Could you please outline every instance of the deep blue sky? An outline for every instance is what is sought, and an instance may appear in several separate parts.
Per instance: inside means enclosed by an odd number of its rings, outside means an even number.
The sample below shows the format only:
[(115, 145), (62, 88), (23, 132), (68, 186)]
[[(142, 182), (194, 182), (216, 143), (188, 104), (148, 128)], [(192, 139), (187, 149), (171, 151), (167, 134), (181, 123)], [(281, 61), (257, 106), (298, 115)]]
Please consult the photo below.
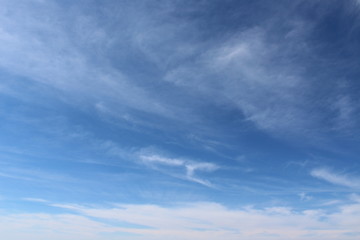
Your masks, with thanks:
[(277, 1), (243, 0), (203, 0), (105, 1), (0, 0), (0, 232), (8, 240), (41, 239), (65, 240), (69, 239), (184, 240), (196, 239), (219, 240), (266, 240), (271, 239), (318, 240), (322, 239), (345, 240), (359, 240), (360, 200), (359, 128), (360, 124), (360, 1), (312, 0)]

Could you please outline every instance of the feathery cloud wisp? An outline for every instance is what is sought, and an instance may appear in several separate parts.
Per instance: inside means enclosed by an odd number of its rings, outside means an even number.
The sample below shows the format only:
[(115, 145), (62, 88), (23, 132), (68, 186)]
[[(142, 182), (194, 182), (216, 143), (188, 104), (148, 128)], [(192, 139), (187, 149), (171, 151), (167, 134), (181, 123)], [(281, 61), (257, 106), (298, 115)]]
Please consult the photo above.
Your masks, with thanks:
[[(154, 154), (148, 155), (144, 154), (140, 154), (139, 158), (146, 164), (157, 167), (178, 167), (185, 168), (185, 175), (180, 175), (180, 178), (184, 178), (191, 181), (199, 183), (203, 185), (211, 187), (213, 185), (208, 181), (197, 177), (195, 173), (198, 171), (208, 172), (212, 172), (219, 168), (219, 166), (213, 163), (205, 162), (198, 162), (187, 160), (175, 158), (169, 158), (161, 156)], [(179, 176), (177, 173), (175, 176)], [(165, 172), (167, 172), (166, 170), (165, 168)]]
[(318, 169), (313, 169), (310, 173), (312, 176), (326, 181), (333, 184), (338, 185), (340, 185), (352, 188), (359, 188), (360, 186), (360, 179), (358, 178), (351, 177), (333, 172), (328, 169), (324, 168), (320, 168)]

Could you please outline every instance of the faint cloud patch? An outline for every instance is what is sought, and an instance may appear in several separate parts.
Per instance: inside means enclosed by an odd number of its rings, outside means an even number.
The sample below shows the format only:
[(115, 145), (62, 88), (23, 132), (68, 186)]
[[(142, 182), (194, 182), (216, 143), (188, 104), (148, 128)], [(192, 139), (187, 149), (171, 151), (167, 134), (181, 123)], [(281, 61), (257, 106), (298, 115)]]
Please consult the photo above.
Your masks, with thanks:
[[(185, 159), (177, 158), (170, 158), (166, 157), (153, 153), (149, 153), (147, 149), (139, 152), (139, 158), (143, 164), (171, 175), (204, 185), (210, 187), (214, 187), (212, 183), (202, 178), (198, 177), (196, 173), (201, 172), (212, 172), (220, 168), (217, 164), (212, 163), (208, 162), (202, 162)], [(186, 173), (182, 174), (179, 174), (179, 168), (184, 169)]]
[(322, 180), (326, 181), (332, 184), (344, 186), (352, 188), (360, 188), (360, 178), (334, 172), (326, 168), (317, 168), (319, 169), (314, 169), (310, 172), (311, 176), (315, 177)]

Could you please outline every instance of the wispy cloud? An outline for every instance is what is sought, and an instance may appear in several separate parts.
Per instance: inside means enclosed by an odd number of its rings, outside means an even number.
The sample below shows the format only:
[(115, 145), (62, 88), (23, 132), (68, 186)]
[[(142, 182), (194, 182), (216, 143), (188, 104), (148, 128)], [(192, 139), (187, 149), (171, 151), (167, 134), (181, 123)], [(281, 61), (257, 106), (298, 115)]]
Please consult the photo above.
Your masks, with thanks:
[[(163, 101), (157, 100), (157, 96), (134, 83), (129, 76), (119, 69), (109, 64), (107, 51), (112, 47), (108, 40), (113, 38), (107, 30), (96, 22), (96, 15), (90, 16), (86, 15), (81, 8), (74, 6), (74, 15), (69, 13), (70, 23), (62, 15), (66, 10), (64, 5), (50, 1), (44, 2), (40, 1), (30, 2), (23, 1), (19, 2), (3, 1), (0, 17), (0, 52), (2, 56), (0, 66), (16, 76), (22, 76), (31, 81), (39, 82), (59, 91), (67, 97), (61, 99), (75, 105), (86, 103), (95, 107), (100, 100), (114, 112), (125, 112), (127, 108), (162, 116), (172, 118), (176, 112)], [(43, 21), (36, 16), (42, 16), (49, 21)], [(121, 102), (121, 107), (114, 108), (114, 106)], [(116, 39), (120, 45), (120, 39)], [(87, 51), (89, 47), (93, 51)], [(130, 34), (124, 31), (123, 34)]]
[(29, 198), (23, 198), (23, 200), (33, 202), (43, 203), (47, 203), (48, 201), (44, 199), (38, 198), (33, 198), (27, 197)]
[(312, 197), (303, 192), (302, 191), (299, 195), (300, 199), (303, 201), (308, 201), (312, 199)]
[(267, 41), (267, 28), (252, 28), (239, 33), (235, 36), (219, 43), (201, 55), (196, 63), (188, 66), (181, 66), (168, 73), (166, 80), (179, 86), (191, 88), (192, 91), (196, 90), (200, 94), (209, 97), (208, 101), (215, 101), (230, 105), (244, 114), (246, 119), (254, 123), (261, 129), (278, 133), (285, 129), (294, 133), (312, 124), (313, 119), (302, 117), (307, 114), (307, 109), (304, 103), (306, 97), (303, 91), (297, 89), (306, 87), (306, 82), (296, 65), (288, 64), (274, 64), (274, 59), (286, 55), (287, 48), (296, 48), (299, 39), (292, 39), (283, 44), (275, 44)]
[(356, 102), (355, 104), (350, 96), (339, 96), (337, 100), (335, 101), (334, 102), (333, 108), (336, 112), (337, 117), (334, 120), (335, 125), (334, 123), (336, 129), (347, 130), (345, 129), (350, 129), (355, 126), (356, 126), (356, 119), (357, 119), (356, 115), (358, 111)]
[(52, 171), (40, 170), (31, 168), (17, 167), (12, 167), (8, 168), (4, 168), (0, 173), (0, 176), (3, 177), (17, 179), (25, 181), (42, 182), (49, 184), (50, 182), (55, 183), (63, 182), (64, 183), (68, 182), (66, 183), (72, 182), (74, 183), (79, 181), (79, 179), (74, 176), (72, 176), (68, 174), (62, 174), (57, 172), (53, 170)]
[[(99, 239), (103, 239), (105, 233), (111, 240), (126, 235), (126, 239), (149, 240), (160, 240), (172, 238), (185, 240), (196, 239), (218, 240), (223, 239), (235, 240), (240, 238), (265, 240), (273, 237), (280, 240), (291, 239), (313, 240), (328, 239), (334, 239), (357, 240), (360, 233), (358, 229), (358, 215), (360, 208), (359, 203), (339, 206), (336, 212), (329, 213), (316, 209), (309, 209), (298, 211), (288, 207), (275, 207), (260, 209), (250, 207), (235, 209), (229, 209), (220, 204), (212, 202), (196, 202), (198, 203), (176, 205), (171, 207), (163, 207), (158, 205), (138, 204), (119, 204), (108, 207), (100, 207), (66, 204), (50, 204), (48, 205), (73, 212), (65, 214), (19, 214), (1, 215), (0, 220), (1, 224), (0, 229), (4, 237), (8, 239), (20, 240), (23, 236), (17, 231), (12, 231), (21, 226), (23, 234), (29, 233), (34, 237), (41, 236), (35, 239), (45, 239), (50, 236), (54, 239), (61, 239), (72, 234), (80, 239)], [(47, 227), (39, 228), (34, 227), (39, 225)]]
[[(211, 187), (213, 186), (209, 181), (200, 178), (196, 176), (196, 172), (212, 172), (218, 169), (220, 167), (214, 163), (204, 162), (199, 162), (182, 159), (176, 158), (169, 158), (165, 157), (155, 154), (148, 155), (143, 153), (140, 153), (139, 157), (144, 164), (156, 167), (166, 166), (171, 167), (180, 167), (185, 170), (185, 175), (180, 175), (176, 174), (176, 176), (195, 182)], [(170, 169), (165, 168), (165, 172), (171, 173)]]
[(319, 168), (317, 169), (313, 169), (310, 173), (312, 176), (326, 181), (333, 184), (338, 185), (340, 185), (352, 188), (359, 188), (360, 186), (360, 178), (358, 178), (334, 172), (326, 168)]
[[(121, 229), (103, 224), (85, 217), (73, 214), (51, 214), (37, 213), (29, 214), (25, 213), (23, 214), (17, 214), (1, 215), (0, 220), (1, 224), (0, 229), (4, 238), (8, 239), (19, 240), (27, 238), (43, 240), (50, 239), (58, 240), (65, 239), (70, 239), (74, 238), (83, 240), (88, 239), (100, 239), (104, 237), (103, 234), (116, 232)], [(115, 239), (110, 235), (105, 238), (110, 239)], [(23, 229), (20, 232), (19, 229)]]
[[(306, 72), (295, 56), (309, 53), (309, 46), (305, 41), (311, 24), (302, 19), (291, 19), (286, 26), (287, 32), (273, 31), (279, 19), (275, 16), (265, 24), (254, 27), (244, 26), (230, 35), (205, 41), (201, 37), (204, 32), (192, 19), (176, 18), (175, 22), (173, 14), (178, 8), (179, 2), (168, 3), (156, 10), (147, 11), (146, 4), (137, 2), (135, 9), (133, 4), (122, 4), (116, 11), (109, 5), (102, 3), (112, 21), (123, 24), (119, 27), (112, 28), (100, 23), (103, 19), (95, 13), (87, 13), (75, 3), (71, 12), (59, 2), (48, 1), (20, 2), (3, 1), (0, 17), (0, 52), (2, 56), (0, 66), (9, 72), (46, 85), (61, 92), (61, 99), (71, 104), (84, 104), (98, 110), (100, 114), (110, 115), (127, 121), (150, 125), (150, 120), (144, 121), (127, 111), (138, 111), (184, 122), (199, 120), (206, 122), (202, 112), (194, 103), (205, 101), (214, 107), (219, 103), (228, 105), (238, 111), (239, 118), (253, 122), (258, 128), (277, 134), (282, 133), (313, 134), (324, 125), (319, 124), (320, 116), (315, 116), (312, 108), (315, 102), (310, 93), (316, 90), (306, 76)], [(339, 120), (351, 123), (354, 110), (350, 101), (345, 99), (338, 101)], [(147, 78), (139, 77), (128, 62), (139, 67), (136, 72), (144, 72)], [(204, 3), (192, 5), (192, 11), (200, 11), (204, 7)], [(36, 16), (42, 16), (49, 21), (43, 21)], [(148, 85), (151, 81), (156, 88)], [(272, 37), (279, 40), (273, 42)], [(118, 53), (114, 60), (114, 52)], [(132, 58), (139, 55), (139, 59)]]
[(157, 155), (144, 156), (142, 155), (139, 157), (146, 163), (151, 163), (167, 165), (172, 166), (183, 166), (185, 163), (185, 161), (180, 159), (169, 158), (161, 157)]

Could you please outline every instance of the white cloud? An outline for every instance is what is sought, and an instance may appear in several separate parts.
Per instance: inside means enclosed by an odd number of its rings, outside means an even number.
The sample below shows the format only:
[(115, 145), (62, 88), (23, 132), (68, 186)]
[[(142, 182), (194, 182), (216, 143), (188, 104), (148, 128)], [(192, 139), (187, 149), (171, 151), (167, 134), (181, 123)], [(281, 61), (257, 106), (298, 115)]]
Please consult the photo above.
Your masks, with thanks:
[(204, 162), (200, 162), (202, 163), (189, 163), (185, 164), (186, 169), (187, 171), (187, 175), (191, 176), (193, 175), (195, 171), (205, 171), (210, 172), (215, 170), (219, 168), (216, 164)]
[(317, 169), (313, 169), (310, 173), (312, 176), (326, 181), (336, 185), (340, 185), (352, 188), (359, 188), (360, 186), (360, 179), (358, 178), (352, 177), (345, 175), (336, 173), (331, 171), (331, 170), (324, 168), (321, 168)]
[(48, 202), (47, 200), (39, 198), (23, 198), (23, 200), (33, 202), (45, 203)]
[(301, 129), (308, 127), (313, 123), (311, 118), (305, 116), (308, 107), (304, 105), (305, 99), (304, 90), (306, 82), (297, 66), (290, 63), (277, 65), (274, 61), (277, 57), (286, 55), (287, 49), (299, 43), (293, 39), (281, 45), (268, 42), (266, 29), (257, 27), (240, 32), (235, 36), (215, 45), (199, 57), (197, 62), (182, 66), (169, 72), (165, 79), (181, 87), (187, 87), (191, 91), (208, 97), (208, 100), (230, 105), (244, 114), (246, 119), (253, 122), (260, 128), (268, 131), (280, 133), (284, 131), (296, 133)]
[[(96, 240), (108, 235), (107, 239), (117, 239), (121, 238), (141, 240), (163, 240), (167, 239), (186, 240), (200, 239), (213, 240), (221, 240), (225, 239), (232, 240), (245, 239), (266, 240), (270, 239), (285, 240), (291, 239), (298, 240), (320, 240), (324, 239), (337, 240), (357, 240), (360, 233), (358, 229), (360, 207), (359, 203), (340, 206), (338, 210), (331, 213), (327, 213), (318, 209), (309, 209), (301, 211), (296, 211), (288, 207), (274, 207), (263, 209), (250, 208), (232, 209), (227, 208), (220, 204), (209, 202), (200, 202), (196, 203), (178, 205), (171, 207), (164, 207), (156, 205), (140, 205), (118, 204), (108, 208), (98, 207), (90, 207), (78, 205), (52, 204), (52, 206), (66, 209), (74, 212), (70, 214), (13, 214), (0, 216), (0, 230), (5, 239), (22, 240), (26, 234), (34, 239), (89, 239)], [(125, 233), (131, 233), (128, 235), (121, 235)]]
[[(109, 226), (82, 216), (71, 214), (49, 214), (37, 213), (29, 214), (25, 213), (23, 214), (12, 214), (8, 215), (2, 214), (0, 217), (0, 230), (2, 238), (14, 240), (31, 239), (46, 240), (50, 239), (57, 240), (71, 239), (86, 240), (96, 240), (104, 238), (103, 233), (110, 233), (118, 231), (120, 230), (115, 227)], [(110, 235), (105, 239), (117, 239)]]
[(332, 106), (335, 111), (336, 111), (337, 115), (337, 116), (334, 120), (334, 124), (336, 129), (344, 130), (346, 129), (350, 129), (355, 126), (356, 126), (356, 117), (355, 115), (357, 111), (357, 105), (350, 97), (345, 95), (346, 96), (339, 96), (334, 102)]
[[(214, 163), (204, 162), (199, 162), (182, 159), (176, 158), (169, 158), (165, 157), (155, 154), (151, 154), (140, 152), (139, 157), (144, 164), (148, 165), (153, 166), (157, 168), (166, 167), (165, 168), (164, 172), (177, 177), (186, 179), (206, 186), (213, 187), (213, 185), (208, 181), (200, 178), (196, 176), (196, 172), (202, 171), (203, 172), (212, 172), (218, 169), (220, 167)], [(180, 167), (185, 169), (185, 173), (180, 175), (176, 174), (171, 174), (170, 169), (166, 168), (167, 167)]]
[(303, 192), (302, 191), (299, 195), (300, 199), (303, 201), (308, 201), (312, 199), (312, 197)]
[(145, 156), (143, 155), (139, 157), (142, 158), (140, 159), (147, 163), (162, 164), (172, 166), (183, 166), (185, 162), (184, 161), (184, 160), (177, 159), (171, 158), (167, 158), (156, 155)]

